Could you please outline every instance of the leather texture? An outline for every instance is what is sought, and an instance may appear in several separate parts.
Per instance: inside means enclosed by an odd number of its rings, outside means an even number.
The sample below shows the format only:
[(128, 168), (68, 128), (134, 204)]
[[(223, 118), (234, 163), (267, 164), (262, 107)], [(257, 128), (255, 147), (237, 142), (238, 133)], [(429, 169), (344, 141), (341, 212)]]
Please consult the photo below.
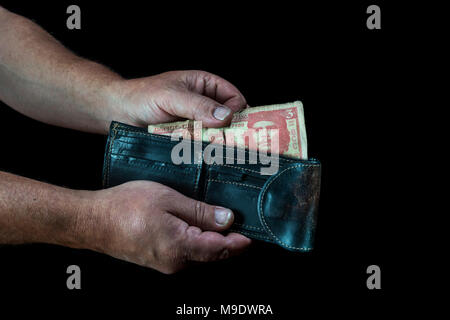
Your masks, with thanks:
[[(250, 161), (252, 152), (245, 150), (216, 145), (216, 148), (222, 148), (221, 156), (217, 151), (213, 155), (222, 159), (211, 164), (202, 161), (207, 143), (184, 140), (186, 154), (190, 153), (191, 164), (175, 164), (172, 160), (172, 150), (176, 145), (180, 146), (179, 141), (172, 141), (171, 137), (147, 133), (146, 129), (131, 126), (116, 122), (112, 122), (106, 148), (103, 172), (103, 184), (105, 188), (110, 187), (134, 180), (150, 180), (166, 185), (192, 198), (211, 204), (230, 208), (235, 214), (235, 220), (230, 230), (243, 234), (251, 238), (276, 244), (288, 250), (302, 252), (310, 251), (313, 247), (317, 216), (320, 189), (321, 165), (317, 159), (299, 160), (279, 156), (279, 167), (277, 172), (271, 175), (261, 175), (261, 168), (271, 166), (258, 159), (256, 164)], [(243, 163), (237, 164), (235, 158), (240, 158)], [(230, 157), (234, 160), (230, 165)]]

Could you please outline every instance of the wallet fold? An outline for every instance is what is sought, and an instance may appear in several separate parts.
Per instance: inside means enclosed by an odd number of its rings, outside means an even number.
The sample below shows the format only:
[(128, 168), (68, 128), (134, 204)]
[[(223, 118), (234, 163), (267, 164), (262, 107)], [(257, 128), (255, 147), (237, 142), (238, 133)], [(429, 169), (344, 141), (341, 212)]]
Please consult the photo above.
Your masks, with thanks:
[[(219, 145), (215, 145), (213, 156), (215, 161), (205, 161), (205, 157), (213, 155), (207, 151), (209, 143), (189, 140), (174, 141), (168, 136), (150, 134), (144, 129), (112, 121), (106, 147), (103, 172), (103, 187), (110, 187), (134, 180), (149, 180), (166, 185), (192, 198), (214, 205), (222, 206), (233, 210), (235, 219), (230, 231), (241, 233), (251, 238), (276, 244), (288, 250), (302, 252), (310, 251), (313, 247), (316, 226), (320, 189), (321, 163), (316, 159), (302, 160), (287, 158), (282, 156), (276, 157), (277, 170), (272, 175), (260, 174), (271, 165), (257, 156), (256, 152)], [(173, 151), (183, 145), (183, 159), (193, 160), (180, 162), (173, 160)]]

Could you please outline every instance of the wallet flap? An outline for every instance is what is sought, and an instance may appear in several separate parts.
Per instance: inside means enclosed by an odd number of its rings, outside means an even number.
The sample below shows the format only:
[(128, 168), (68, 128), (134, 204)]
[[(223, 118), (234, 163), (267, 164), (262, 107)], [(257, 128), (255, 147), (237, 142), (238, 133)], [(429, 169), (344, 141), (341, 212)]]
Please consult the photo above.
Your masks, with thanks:
[(272, 236), (277, 243), (288, 250), (297, 251), (308, 251), (313, 248), (313, 244), (317, 210), (320, 190), (320, 162), (316, 160), (312, 160), (307, 163), (295, 163), (284, 168), (279, 172), (268, 179), (264, 185), (259, 195), (257, 207), (258, 215), (262, 225), (267, 229), (267, 233)]

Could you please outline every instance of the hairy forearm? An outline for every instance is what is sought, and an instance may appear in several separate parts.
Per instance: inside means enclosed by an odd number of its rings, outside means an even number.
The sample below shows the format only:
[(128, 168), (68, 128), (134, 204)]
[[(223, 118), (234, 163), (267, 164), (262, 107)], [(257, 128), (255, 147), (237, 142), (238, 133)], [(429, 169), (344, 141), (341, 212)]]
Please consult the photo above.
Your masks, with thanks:
[(93, 219), (92, 211), (93, 206), (89, 198), (89, 191), (80, 191), (67, 189), (2, 172), (0, 172), (0, 244), (45, 243), (62, 245), (79, 248), (88, 247), (89, 235), (93, 234), (91, 225), (96, 225), (89, 218)]
[(18, 111), (34, 119), (51, 124), (89, 132), (106, 133), (111, 119), (112, 106), (115, 98), (110, 89), (113, 83), (121, 80), (120, 76), (101, 65), (81, 58), (72, 53), (41, 28), (29, 20), (14, 14), (0, 7), (0, 99), (7, 104)]

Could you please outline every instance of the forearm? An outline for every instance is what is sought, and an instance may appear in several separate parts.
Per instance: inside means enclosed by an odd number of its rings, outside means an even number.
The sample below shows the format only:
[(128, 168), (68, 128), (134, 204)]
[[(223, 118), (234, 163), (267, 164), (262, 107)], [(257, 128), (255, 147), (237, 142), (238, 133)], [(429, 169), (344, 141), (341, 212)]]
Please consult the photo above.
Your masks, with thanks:
[(0, 99), (16, 110), (34, 119), (51, 124), (89, 132), (106, 133), (112, 116), (114, 101), (114, 95), (109, 89), (112, 84), (121, 80), (120, 76), (101, 65), (78, 57), (68, 50), (41, 28), (29, 20), (14, 14), (0, 7)]
[(93, 208), (88, 191), (79, 191), (67, 189), (2, 172), (0, 172), (0, 244), (45, 243), (62, 245), (79, 248), (86, 248), (93, 232)]

